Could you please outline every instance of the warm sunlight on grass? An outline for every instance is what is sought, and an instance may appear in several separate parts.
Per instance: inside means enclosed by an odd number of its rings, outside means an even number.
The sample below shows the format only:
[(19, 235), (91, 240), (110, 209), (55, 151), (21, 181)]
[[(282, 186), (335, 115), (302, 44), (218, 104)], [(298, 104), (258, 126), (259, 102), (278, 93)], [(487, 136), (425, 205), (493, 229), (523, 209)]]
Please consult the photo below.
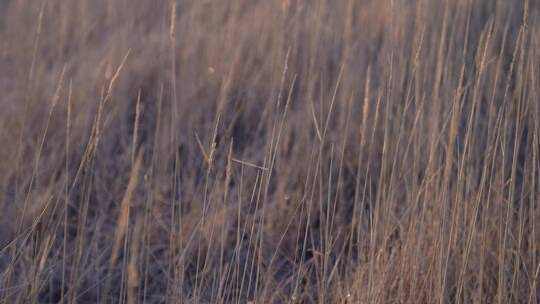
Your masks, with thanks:
[(536, 303), (540, 301), (540, 3), (529, 0), (107, 0), (3, 0), (0, 9), (0, 303)]

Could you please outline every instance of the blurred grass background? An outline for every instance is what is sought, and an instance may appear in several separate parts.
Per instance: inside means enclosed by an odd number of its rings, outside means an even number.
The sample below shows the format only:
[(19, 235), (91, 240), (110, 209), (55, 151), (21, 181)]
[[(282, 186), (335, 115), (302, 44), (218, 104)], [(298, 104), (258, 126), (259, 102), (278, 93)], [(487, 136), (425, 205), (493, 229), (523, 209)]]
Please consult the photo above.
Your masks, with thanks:
[(334, 0), (210, 1), (76, 0), (9, 0), (0, 2), (0, 303), (409, 303), (538, 303), (540, 290), (539, 173), (540, 164), (539, 5), (536, 1)]

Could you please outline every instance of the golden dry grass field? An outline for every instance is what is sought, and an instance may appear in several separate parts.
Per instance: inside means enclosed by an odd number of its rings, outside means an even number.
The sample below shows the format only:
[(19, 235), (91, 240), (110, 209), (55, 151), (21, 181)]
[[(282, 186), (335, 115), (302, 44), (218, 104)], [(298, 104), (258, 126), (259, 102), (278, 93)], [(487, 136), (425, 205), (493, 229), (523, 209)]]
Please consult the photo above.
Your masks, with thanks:
[(1, 0), (0, 5), (0, 303), (536, 303), (540, 303), (540, 5), (537, 0), (41, 0)]

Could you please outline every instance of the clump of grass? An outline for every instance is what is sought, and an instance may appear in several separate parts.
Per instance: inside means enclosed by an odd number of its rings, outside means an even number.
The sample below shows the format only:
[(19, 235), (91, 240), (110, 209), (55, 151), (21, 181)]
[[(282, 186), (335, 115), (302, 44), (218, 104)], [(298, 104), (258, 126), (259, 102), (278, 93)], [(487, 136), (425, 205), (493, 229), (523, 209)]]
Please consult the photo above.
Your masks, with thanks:
[(0, 275), (0, 303), (105, 303), (316, 303), (538, 303), (540, 290), (539, 175), (540, 163), (539, 6), (533, 1), (414, 0), (364, 1), (167, 1), (23, 1), (7, 0), (0, 7), (0, 89), (2, 93), (0, 117)]

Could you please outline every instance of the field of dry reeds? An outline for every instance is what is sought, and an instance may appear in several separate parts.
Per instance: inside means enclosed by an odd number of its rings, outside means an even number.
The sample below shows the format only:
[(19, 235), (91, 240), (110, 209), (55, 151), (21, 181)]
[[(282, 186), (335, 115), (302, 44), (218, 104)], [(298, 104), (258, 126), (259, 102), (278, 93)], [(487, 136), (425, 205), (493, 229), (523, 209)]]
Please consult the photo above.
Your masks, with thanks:
[(540, 3), (535, 0), (88, 0), (4, 0), (0, 2), (0, 303), (531, 303), (540, 303)]

